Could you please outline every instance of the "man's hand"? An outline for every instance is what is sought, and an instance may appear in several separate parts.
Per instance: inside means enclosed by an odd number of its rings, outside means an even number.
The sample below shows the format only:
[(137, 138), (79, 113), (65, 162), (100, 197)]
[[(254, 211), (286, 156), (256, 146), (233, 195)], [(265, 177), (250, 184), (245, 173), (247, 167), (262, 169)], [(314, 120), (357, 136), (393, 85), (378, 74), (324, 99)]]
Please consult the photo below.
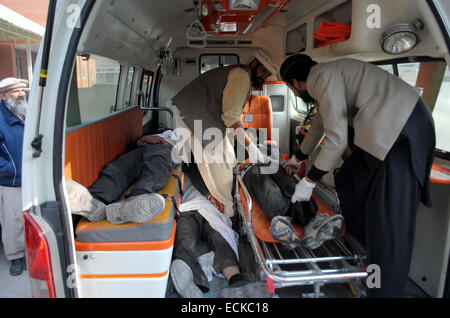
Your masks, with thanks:
[(158, 136), (146, 135), (148, 136), (141, 137), (137, 142), (138, 146), (142, 146), (148, 144), (171, 144), (164, 139)]
[(223, 213), (224, 208), (222, 203), (215, 198), (211, 195), (209, 195), (208, 198), (214, 205), (219, 211)]

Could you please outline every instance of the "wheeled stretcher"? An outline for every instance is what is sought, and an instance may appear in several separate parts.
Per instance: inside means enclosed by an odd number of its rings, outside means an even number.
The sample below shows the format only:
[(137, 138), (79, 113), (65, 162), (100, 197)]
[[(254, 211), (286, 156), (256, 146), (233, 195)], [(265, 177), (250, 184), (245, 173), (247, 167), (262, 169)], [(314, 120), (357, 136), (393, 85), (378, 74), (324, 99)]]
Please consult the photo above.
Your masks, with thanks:
[[(255, 255), (261, 273), (267, 280), (269, 289), (297, 286), (310, 285), (314, 287), (314, 292), (309, 294), (303, 294), (303, 297), (318, 297), (326, 295), (320, 290), (323, 285), (334, 283), (350, 283), (353, 294), (357, 297), (363, 296), (366, 292), (362, 280), (369, 275), (364, 269), (365, 252), (358, 242), (347, 233), (335, 240), (326, 242), (319, 248), (313, 251), (301, 246), (291, 251), (286, 250), (281, 244), (272, 237), (270, 229), (270, 221), (257, 203), (253, 201), (240, 175), (235, 175), (234, 197), (236, 206), (242, 224)], [(339, 203), (337, 196), (333, 198), (333, 190), (323, 184), (318, 184), (317, 189), (313, 196), (319, 207), (318, 212), (333, 215), (339, 212)], [(294, 225), (298, 236), (301, 240), (304, 230), (298, 225)]]

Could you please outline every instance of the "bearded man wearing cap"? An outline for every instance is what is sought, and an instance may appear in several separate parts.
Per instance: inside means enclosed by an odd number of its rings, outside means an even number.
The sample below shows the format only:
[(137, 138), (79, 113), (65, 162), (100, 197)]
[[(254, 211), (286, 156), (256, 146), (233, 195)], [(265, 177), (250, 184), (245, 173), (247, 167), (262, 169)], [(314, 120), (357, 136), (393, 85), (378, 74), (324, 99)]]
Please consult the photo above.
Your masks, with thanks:
[(0, 222), (2, 229), (2, 240), (6, 257), (11, 261), (10, 274), (14, 276), (20, 275), (25, 267), (24, 252), (25, 248), (22, 203), (21, 189), (22, 167), (22, 151), (24, 131), (24, 123), (26, 112), (26, 98), (28, 81), (15, 78), (6, 78), (0, 82), (0, 166)]
[[(195, 161), (204, 182), (213, 197), (223, 205), (224, 213), (231, 218), (234, 214), (233, 201), (231, 192), (233, 179), (233, 169), (237, 162), (233, 147), (226, 137), (221, 144), (219, 139), (219, 145), (213, 149), (225, 157), (225, 163), (206, 163), (204, 158), (199, 157), (195, 143), (202, 149), (208, 149), (212, 142), (203, 138), (205, 131), (212, 127), (221, 130), (222, 136), (226, 136), (227, 128), (232, 128), (238, 137), (238, 141), (245, 141), (245, 146), (254, 162), (262, 163), (267, 160), (247, 135), (242, 133), (241, 115), (252, 88), (261, 89), (264, 82), (272, 75), (276, 76), (278, 72), (278, 67), (266, 53), (259, 51), (250, 59), (248, 64), (239, 64), (213, 69), (199, 76), (182, 89), (173, 99), (175, 107), (174, 116), (174, 124), (176, 128), (185, 128), (192, 133), (194, 147), (193, 151)], [(201, 129), (195, 127), (195, 121), (201, 121)]]

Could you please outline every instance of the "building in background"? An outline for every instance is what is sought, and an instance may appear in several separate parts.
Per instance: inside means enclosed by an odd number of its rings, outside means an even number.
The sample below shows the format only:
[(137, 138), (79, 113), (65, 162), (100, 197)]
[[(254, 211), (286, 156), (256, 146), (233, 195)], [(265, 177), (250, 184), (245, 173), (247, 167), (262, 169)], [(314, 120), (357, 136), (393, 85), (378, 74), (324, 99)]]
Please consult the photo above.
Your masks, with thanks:
[(16, 77), (32, 81), (33, 68), (41, 40), (44, 36), (49, 0), (0, 0), (0, 79), (8, 77)]

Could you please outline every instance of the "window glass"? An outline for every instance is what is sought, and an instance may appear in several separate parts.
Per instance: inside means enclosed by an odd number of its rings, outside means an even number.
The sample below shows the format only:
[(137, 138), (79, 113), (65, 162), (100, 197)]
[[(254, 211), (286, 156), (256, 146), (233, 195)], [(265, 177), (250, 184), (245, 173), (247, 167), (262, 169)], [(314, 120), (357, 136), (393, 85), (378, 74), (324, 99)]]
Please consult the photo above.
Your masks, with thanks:
[(446, 67), (446, 71), (444, 77), (435, 106), (433, 110), (433, 117), (435, 122), (436, 136), (436, 148), (445, 151), (450, 152), (450, 74), (449, 69), (450, 68)]
[(135, 67), (130, 67), (128, 72), (128, 76), (127, 81), (125, 95), (125, 108), (130, 106), (132, 101), (132, 95), (131, 97), (133, 82), (134, 84), (134, 79)]
[(145, 70), (144, 70), (142, 79), (141, 90), (142, 93), (139, 98), (140, 98), (139, 103), (142, 107), (147, 107), (150, 105), (149, 101), (151, 92), (151, 89), (153, 77), (153, 73), (149, 71)]
[(223, 67), (231, 65), (238, 64), (239, 63), (239, 59), (238, 55), (232, 54), (223, 55), (209, 54), (205, 54), (200, 56), (200, 74), (202, 74), (208, 71), (219, 67)]
[[(67, 121), (68, 127), (96, 120), (105, 116), (115, 110), (117, 92), (121, 67), (119, 63), (113, 60), (99, 56), (91, 55), (87, 58), (82, 56), (77, 56), (76, 61), (76, 68), (74, 72), (73, 84), (70, 90), (68, 108), (69, 108)], [(75, 118), (68, 118), (73, 115)]]
[(283, 112), (284, 110), (284, 96), (280, 95), (272, 95), (270, 97), (272, 109), (273, 112)]
[(289, 97), (290, 103), (295, 110), (299, 113), (305, 114), (308, 112), (308, 108), (301, 98), (295, 96), (293, 92), (289, 88)]
[[(419, 88), (424, 99), (428, 99), (430, 104), (434, 102), (433, 95), (437, 94), (436, 103), (428, 105), (433, 110), (432, 113), (435, 123), (436, 139), (436, 148), (445, 151), (450, 151), (450, 74), (447, 66), (442, 62), (419, 62), (417, 63), (404, 63), (398, 64), (399, 77), (401, 78), (411, 85)], [(430, 83), (425, 75), (434, 67), (433, 73), (429, 74), (436, 81), (440, 81), (442, 77), (442, 82)], [(445, 69), (445, 74), (442, 76), (443, 71), (438, 66), (440, 63)], [(419, 74), (421, 78), (421, 83), (418, 83)], [(418, 87), (418, 85), (423, 86), (425, 87)]]
[(389, 65), (378, 65), (378, 67), (384, 70), (390, 72), (388, 73), (394, 74), (394, 69), (392, 64), (387, 64)]
[(405, 63), (401, 64), (398, 64), (398, 67), (399, 77), (405, 81), (412, 86), (416, 86), (417, 79), (420, 66), (420, 63)]

